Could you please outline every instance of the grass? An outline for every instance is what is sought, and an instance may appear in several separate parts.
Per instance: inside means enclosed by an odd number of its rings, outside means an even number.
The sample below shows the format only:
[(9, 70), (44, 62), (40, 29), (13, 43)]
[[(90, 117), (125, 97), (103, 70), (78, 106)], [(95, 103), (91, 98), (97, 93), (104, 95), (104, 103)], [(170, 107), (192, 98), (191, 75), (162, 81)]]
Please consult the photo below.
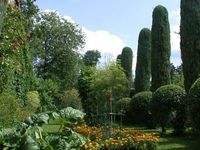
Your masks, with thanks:
[[(160, 140), (158, 144), (158, 150), (200, 150), (200, 136), (190, 134), (186, 134), (183, 136), (175, 136), (172, 134), (172, 130), (168, 130), (166, 134), (164, 135), (160, 135)], [(50, 133), (55, 133), (59, 131), (60, 126), (58, 122), (59, 121), (53, 121), (49, 123), (51, 124), (44, 125), (43, 128), (46, 131)], [(143, 128), (138, 127), (137, 129), (146, 132), (156, 132), (160, 133), (160, 131), (159, 129), (153, 130), (146, 130)]]
[(145, 132), (158, 132), (160, 135), (160, 142), (159, 140), (158, 146), (158, 150), (200, 150), (200, 136), (195, 135), (190, 133), (189, 132), (181, 136), (177, 136), (173, 135), (173, 131), (172, 129), (168, 129), (166, 134), (163, 135), (161, 134), (160, 133), (160, 129), (152, 130), (146, 130), (142, 128), (137, 128)]

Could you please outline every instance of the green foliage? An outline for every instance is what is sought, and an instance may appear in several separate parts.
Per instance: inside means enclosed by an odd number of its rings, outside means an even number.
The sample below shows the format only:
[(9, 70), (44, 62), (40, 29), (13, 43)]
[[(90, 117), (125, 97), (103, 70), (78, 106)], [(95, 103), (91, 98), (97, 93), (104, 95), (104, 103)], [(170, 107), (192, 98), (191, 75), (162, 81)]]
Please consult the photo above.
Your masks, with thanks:
[(150, 111), (151, 111), (151, 106), (152, 96), (152, 92), (148, 91), (143, 91), (145, 92), (140, 92), (133, 96), (130, 102), (129, 111), (131, 114), (131, 118), (134, 122), (135, 123), (139, 124), (143, 124), (147, 126), (147, 127), (151, 127), (153, 126), (152, 121), (152, 115)]
[(151, 65), (152, 81), (152, 85), (151, 90), (154, 91), (158, 88), (163, 85), (170, 84), (170, 57), (171, 53), (170, 40), (170, 28), (168, 18), (168, 13), (166, 8), (160, 5), (156, 7), (155, 8), (153, 12), (153, 20), (151, 32), (151, 41), (152, 39), (151, 46)]
[(132, 81), (132, 68), (133, 54), (132, 49), (128, 47), (124, 47), (121, 54), (121, 65), (124, 70), (125, 73), (127, 78), (131, 83)]
[(83, 61), (86, 66), (96, 66), (99, 60), (100, 57), (101, 59), (101, 55), (99, 51), (97, 50), (90, 50), (88, 51), (84, 54)]
[(116, 105), (116, 112), (123, 113), (121, 114), (126, 114), (128, 112), (129, 108), (129, 104), (131, 100), (131, 98), (127, 97), (123, 97), (125, 98), (121, 98), (121, 99), (117, 101), (115, 105)]
[(33, 55), (34, 66), (36, 71), (37, 76), (43, 79), (50, 79), (56, 82), (60, 85), (60, 89), (63, 90), (76, 85), (77, 83), (78, 75), (80, 67), (79, 66), (80, 60), (79, 51), (77, 50), (81, 49), (84, 43), (84, 37), (82, 32), (80, 28), (76, 25), (67, 21), (59, 16), (54, 12), (48, 13), (39, 13), (36, 18), (36, 22), (33, 27), (31, 42), (31, 46), (34, 50)]
[(72, 90), (67, 90), (63, 92), (60, 96), (60, 102), (61, 100), (60, 105), (60, 107), (64, 108), (67, 107), (72, 107), (72, 108), (81, 110), (82, 109), (81, 100), (79, 96), (78, 90), (74, 89), (70, 89)]
[[(21, 123), (10, 129), (8, 129), (0, 130), (0, 149), (14, 149), (19, 150), (23, 149), (32, 150), (46, 149), (46, 150), (69, 149), (75, 149), (79, 150), (81, 145), (86, 143), (86, 138), (85, 138), (79, 134), (73, 131), (73, 127), (82, 123), (83, 122), (83, 118), (85, 114), (79, 111), (69, 107), (57, 112), (39, 113), (25, 119), (25, 121)], [(56, 118), (61, 120), (60, 121), (61, 130), (56, 133), (58, 134), (52, 135), (51, 135), (44, 131), (41, 127), (44, 124), (48, 124), (48, 123), (51, 118), (52, 117)]]
[(195, 129), (200, 130), (200, 115), (199, 111), (200, 107), (200, 78), (198, 78), (194, 83), (191, 88), (190, 87), (189, 93), (187, 98), (190, 112), (192, 124)]
[(20, 104), (25, 105), (26, 97), (26, 93), (34, 88), (35, 78), (33, 71), (32, 62), (30, 52), (29, 43), (29, 39), (26, 35), (25, 28), (23, 22), (27, 22), (26, 21), (24, 14), (17, 8), (10, 6), (7, 9), (7, 14), (5, 18), (4, 19), (4, 25), (2, 30), (2, 34), (0, 36), (1, 40), (0, 41), (0, 73), (1, 71), (0, 78), (0, 93), (7, 90), (13, 90), (15, 93), (20, 103)]
[(135, 79), (135, 86), (136, 92), (146, 91), (150, 89), (150, 85), (151, 67), (151, 31), (147, 28), (143, 28), (140, 32), (138, 42), (137, 62), (136, 66)]
[(18, 104), (15, 96), (11, 95), (11, 93), (2, 93), (0, 96), (0, 107), (1, 105), (0, 110), (0, 127), (7, 127), (11, 126), (18, 121), (18, 111), (20, 107), (19, 104)]
[(177, 85), (183, 88), (184, 88), (184, 81), (183, 72), (182, 65), (175, 67), (172, 63), (170, 66), (170, 70), (171, 82), (172, 84)]
[(172, 85), (168, 85), (162, 86), (156, 90), (154, 94), (153, 93), (152, 108), (152, 113), (158, 123), (160, 123), (162, 128), (162, 132), (165, 132), (165, 128), (167, 124), (171, 121), (175, 131), (175, 133), (179, 134), (183, 132), (184, 130), (185, 117), (186, 113), (185, 95), (185, 91), (180, 86), (174, 85), (170, 84)]
[(111, 64), (105, 68), (100, 69), (96, 71), (92, 77), (90, 86), (91, 90), (89, 97), (89, 100), (88, 105), (90, 105), (92, 113), (92, 114), (95, 118), (96, 116), (97, 122), (103, 120), (103, 114), (107, 114), (110, 113), (115, 112), (114, 103), (118, 100), (122, 98), (127, 96), (129, 92), (128, 85), (128, 81), (124, 73), (122, 68), (117, 64), (111, 63), (113, 64)]
[(78, 81), (78, 88), (81, 99), (82, 106), (85, 113), (87, 114), (85, 119), (87, 123), (88, 121), (89, 123), (90, 118), (91, 118), (90, 114), (92, 114), (91, 105), (88, 105), (90, 100), (89, 99), (89, 94), (91, 90), (90, 84), (92, 79), (92, 75), (93, 76), (96, 69), (95, 67), (88, 66), (84, 66), (81, 70), (81, 71)]
[(200, 43), (199, 45), (200, 39), (200, 30), (199, 26), (200, 22), (200, 4), (199, 0), (195, 1), (194, 0), (190, 1), (185, 0), (181, 0), (181, 23), (180, 27), (181, 45), (181, 56), (183, 64), (184, 83), (186, 91), (187, 92), (188, 92), (191, 86), (199, 76), (200, 74)]
[(5, 1), (1, 1), (0, 4), (0, 33), (1, 35), (2, 26), (3, 28), (4, 18), (6, 14), (6, 5)]
[(55, 108), (55, 105), (54, 105), (56, 97), (58, 96), (58, 91), (59, 85), (55, 82), (53, 82), (53, 81), (49, 79), (47, 80), (41, 80), (43, 79), (39, 80), (39, 85), (38, 90), (40, 98), (40, 102), (42, 109), (41, 107), (42, 111), (44, 111), (51, 110)]
[(36, 112), (40, 107), (40, 100), (39, 93), (36, 91), (30, 91), (26, 94), (27, 100), (27, 104), (26, 104), (29, 108), (30, 109), (34, 112)]

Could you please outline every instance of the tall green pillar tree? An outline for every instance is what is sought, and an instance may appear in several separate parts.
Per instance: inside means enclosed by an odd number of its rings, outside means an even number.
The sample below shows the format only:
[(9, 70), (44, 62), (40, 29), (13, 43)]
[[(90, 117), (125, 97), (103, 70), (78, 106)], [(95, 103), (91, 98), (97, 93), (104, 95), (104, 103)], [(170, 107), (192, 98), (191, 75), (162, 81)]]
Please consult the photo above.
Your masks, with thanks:
[(137, 60), (136, 66), (135, 77), (135, 88), (136, 92), (146, 91), (149, 90), (150, 86), (150, 82), (151, 68), (151, 31), (147, 28), (143, 28), (140, 32), (138, 42)]
[(163, 85), (169, 84), (170, 82), (170, 57), (171, 53), (170, 40), (170, 28), (168, 18), (168, 12), (166, 8), (160, 5), (156, 7), (155, 8), (153, 12), (153, 17), (151, 37), (151, 46), (152, 44), (151, 49), (151, 65), (152, 81), (152, 85), (151, 90), (154, 91), (158, 88)]
[(181, 54), (183, 65), (184, 83), (186, 91), (188, 92), (191, 86), (198, 77), (199, 77), (200, 73), (200, 0), (181, 0), (181, 24), (180, 28), (181, 44)]
[(132, 68), (133, 54), (132, 49), (129, 47), (124, 47), (121, 54), (121, 59), (120, 57), (121, 61), (121, 65), (125, 72), (127, 78), (131, 83), (132, 81)]

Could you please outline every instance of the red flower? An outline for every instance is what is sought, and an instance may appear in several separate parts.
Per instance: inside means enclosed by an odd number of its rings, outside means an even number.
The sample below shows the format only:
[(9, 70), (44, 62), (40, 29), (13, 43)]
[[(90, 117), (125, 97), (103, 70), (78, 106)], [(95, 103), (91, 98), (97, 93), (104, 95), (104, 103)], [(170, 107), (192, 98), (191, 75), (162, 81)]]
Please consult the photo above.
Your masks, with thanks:
[(30, 33), (27, 33), (26, 35), (26, 39), (30, 39)]
[(26, 45), (25, 44), (24, 41), (20, 41), (19, 45), (20, 44), (22, 46)]

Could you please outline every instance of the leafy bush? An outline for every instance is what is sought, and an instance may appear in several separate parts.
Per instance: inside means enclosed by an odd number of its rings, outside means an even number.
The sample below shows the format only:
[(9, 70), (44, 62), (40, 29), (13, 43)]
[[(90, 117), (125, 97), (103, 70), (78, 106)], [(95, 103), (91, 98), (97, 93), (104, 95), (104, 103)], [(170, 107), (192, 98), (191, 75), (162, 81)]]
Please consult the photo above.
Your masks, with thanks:
[(72, 90), (67, 90), (63, 92), (63, 93), (60, 97), (60, 106), (63, 108), (68, 107), (72, 107), (72, 108), (81, 110), (82, 109), (81, 100), (79, 96), (78, 90), (74, 89), (70, 89)]
[(167, 124), (171, 121), (175, 131), (175, 133), (182, 133), (184, 129), (185, 117), (185, 91), (180, 86), (174, 85), (170, 84), (172, 85), (168, 85), (162, 86), (156, 90), (154, 94), (153, 93), (152, 107), (152, 111), (153, 115), (158, 123), (160, 123), (162, 128), (162, 132), (165, 132), (165, 128)]
[(200, 78), (198, 78), (194, 83), (190, 89), (189, 92), (188, 97), (189, 111), (190, 109), (191, 120), (194, 128), (198, 130), (200, 130), (200, 110), (199, 112), (200, 108)]
[(130, 103), (130, 108), (129, 106), (130, 110), (131, 116), (134, 122), (138, 124), (138, 123), (140, 124), (144, 124), (148, 127), (152, 126), (151, 125), (151, 121), (150, 123), (151, 120), (150, 105), (152, 98), (152, 92), (148, 91), (144, 91), (146, 92), (142, 92), (138, 93), (132, 97), (132, 99)]
[[(70, 107), (69, 107), (57, 112), (50, 112), (35, 114), (25, 119), (24, 122), (19, 123), (19, 124), (12, 128), (0, 130), (0, 149), (14, 149), (19, 150), (23, 149), (28, 150), (37, 150), (44, 149), (49, 150), (49, 149), (53, 150), (62, 149), (68, 149), (72, 150), (73, 149), (80, 150), (81, 145), (85, 144), (86, 142), (86, 138), (78, 133), (74, 132), (72, 127), (76, 125), (81, 125), (82, 121), (83, 123), (83, 118), (85, 114), (78, 110), (76, 110)], [(51, 118), (55, 118), (60, 119), (60, 129), (62, 129), (55, 134), (56, 135), (51, 135), (44, 131), (42, 127), (40, 127), (44, 124), (48, 124)]]
[(124, 97), (126, 98), (123, 98), (117, 101), (115, 105), (116, 105), (116, 111), (122, 113), (122, 114), (126, 114), (129, 109), (129, 104), (131, 100), (132, 99), (128, 97)]
[(42, 109), (42, 111), (52, 110), (55, 106), (54, 103), (56, 98), (58, 94), (59, 87), (58, 84), (53, 81), (49, 79), (47, 80), (40, 80), (39, 83), (38, 91), (40, 96), (40, 100)]
[(123, 122), (124, 124), (128, 124), (130, 122), (129, 117), (130, 119), (129, 114), (129, 107), (131, 99), (132, 98), (126, 97), (123, 98), (119, 100), (115, 103), (116, 111), (119, 115), (118, 115), (116, 119), (121, 123)]
[(40, 106), (40, 102), (39, 93), (36, 91), (30, 91), (26, 94), (27, 100), (27, 107), (28, 105), (30, 109), (34, 112), (36, 112)]
[(5, 127), (11, 126), (12, 125), (18, 121), (18, 111), (20, 107), (18, 104), (18, 103), (15, 97), (10, 94), (12, 93), (2, 93), (0, 96), (0, 107), (1, 105), (0, 110), (0, 126)]

